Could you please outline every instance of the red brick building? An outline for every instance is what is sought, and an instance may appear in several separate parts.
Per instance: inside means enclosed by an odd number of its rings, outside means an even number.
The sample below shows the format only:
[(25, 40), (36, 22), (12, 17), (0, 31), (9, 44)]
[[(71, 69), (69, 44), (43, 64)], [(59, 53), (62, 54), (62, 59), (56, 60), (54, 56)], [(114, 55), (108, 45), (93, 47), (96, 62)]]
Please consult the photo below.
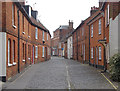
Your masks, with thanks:
[(2, 26), (0, 26), (0, 37), (2, 37), (0, 41), (1, 44), (2, 42), (2, 46), (0, 46), (3, 49), (2, 54), (3, 58), (0, 59), (1, 61), (2, 59), (2, 68), (4, 69), (2, 73), (2, 80), (5, 81), (7, 80), (16, 74), (20, 72), (25, 68), (30, 65), (33, 64), (47, 60), (49, 60), (51, 55), (51, 36), (49, 30), (45, 28), (41, 22), (37, 19), (38, 12), (31, 9), (33, 8), (28, 5), (26, 6), (25, 7), (24, 2), (2, 2)]
[(64, 41), (66, 38), (67, 34), (71, 33), (74, 29), (73, 26), (73, 22), (71, 21), (69, 21), (69, 25), (62, 25), (57, 29), (53, 32), (53, 43), (54, 55), (59, 56), (64, 56), (64, 50), (65, 52), (64, 47), (65, 49)]

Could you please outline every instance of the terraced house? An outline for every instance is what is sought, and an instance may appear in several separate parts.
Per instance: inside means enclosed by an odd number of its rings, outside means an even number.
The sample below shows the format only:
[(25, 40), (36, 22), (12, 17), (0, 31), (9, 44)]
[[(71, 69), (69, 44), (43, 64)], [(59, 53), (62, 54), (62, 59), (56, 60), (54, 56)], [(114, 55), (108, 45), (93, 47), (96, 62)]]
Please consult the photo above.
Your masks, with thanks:
[(12, 2), (1, 2), (2, 8), (2, 23), (0, 27), (0, 43), (2, 44), (0, 47), (3, 50), (1, 51), (0, 52), (1, 55), (0, 60), (2, 60), (2, 73), (1, 75), (2, 81), (6, 81), (7, 80), (18, 73), (19, 73), (25, 69), (23, 68), (25, 68), (30, 65), (33, 64), (45, 61), (50, 59), (51, 55), (51, 36), (49, 31), (38, 19), (38, 11), (32, 10), (32, 7), (28, 5), (24, 5), (26, 4), (23, 2), (14, 2), (10, 1)]
[(119, 53), (120, 53), (119, 39), (120, 21), (120, 1), (112, 2), (110, 2), (106, 0), (105, 2), (99, 2), (99, 7), (91, 7), (90, 15), (87, 19), (82, 21), (81, 23), (75, 30), (72, 34), (73, 38), (73, 59), (76, 60), (83, 62), (81, 63), (87, 62), (91, 65), (95, 67), (100, 67), (98, 68), (104, 69), (105, 72), (108, 68), (109, 70), (109, 60), (114, 54)]

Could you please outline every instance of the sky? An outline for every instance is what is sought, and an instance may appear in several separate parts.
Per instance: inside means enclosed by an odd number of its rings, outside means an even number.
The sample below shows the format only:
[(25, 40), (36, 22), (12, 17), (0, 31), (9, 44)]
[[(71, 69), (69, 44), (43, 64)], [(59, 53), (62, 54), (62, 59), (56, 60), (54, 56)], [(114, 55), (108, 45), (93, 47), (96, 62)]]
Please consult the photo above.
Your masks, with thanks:
[(41, 22), (50, 32), (53, 37), (53, 31), (54, 31), (61, 25), (68, 25), (69, 20), (72, 20), (74, 24), (74, 26), (73, 24), (74, 29), (78, 27), (82, 20), (84, 20), (90, 16), (90, 11), (91, 7), (95, 6), (98, 7), (99, 5), (98, 1), (100, 0), (26, 0), (27, 3), (25, 4), (30, 4), (28, 5), (32, 6), (33, 10), (37, 10), (38, 12), (38, 18)]

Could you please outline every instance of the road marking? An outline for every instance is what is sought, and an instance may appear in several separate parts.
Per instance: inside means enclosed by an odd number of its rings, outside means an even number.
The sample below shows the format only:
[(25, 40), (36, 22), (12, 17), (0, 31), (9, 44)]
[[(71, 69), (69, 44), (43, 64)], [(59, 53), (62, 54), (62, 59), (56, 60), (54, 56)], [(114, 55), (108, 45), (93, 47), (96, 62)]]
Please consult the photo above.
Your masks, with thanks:
[(101, 73), (106, 80), (112, 85), (115, 90), (117, 90), (117, 88), (106, 76), (102, 73)]

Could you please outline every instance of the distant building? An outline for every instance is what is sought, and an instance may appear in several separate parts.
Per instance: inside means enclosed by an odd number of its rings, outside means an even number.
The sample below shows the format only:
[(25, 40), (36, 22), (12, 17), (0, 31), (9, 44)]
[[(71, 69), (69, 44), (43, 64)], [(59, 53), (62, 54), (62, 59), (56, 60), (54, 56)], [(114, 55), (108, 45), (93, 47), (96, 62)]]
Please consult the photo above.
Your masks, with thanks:
[(54, 55), (59, 56), (64, 56), (65, 55), (64, 52), (65, 45), (64, 44), (64, 40), (66, 39), (66, 35), (70, 33), (74, 30), (73, 26), (73, 22), (71, 21), (69, 21), (69, 25), (62, 25), (57, 29), (53, 32), (53, 49), (54, 49), (52, 53), (54, 53)]

